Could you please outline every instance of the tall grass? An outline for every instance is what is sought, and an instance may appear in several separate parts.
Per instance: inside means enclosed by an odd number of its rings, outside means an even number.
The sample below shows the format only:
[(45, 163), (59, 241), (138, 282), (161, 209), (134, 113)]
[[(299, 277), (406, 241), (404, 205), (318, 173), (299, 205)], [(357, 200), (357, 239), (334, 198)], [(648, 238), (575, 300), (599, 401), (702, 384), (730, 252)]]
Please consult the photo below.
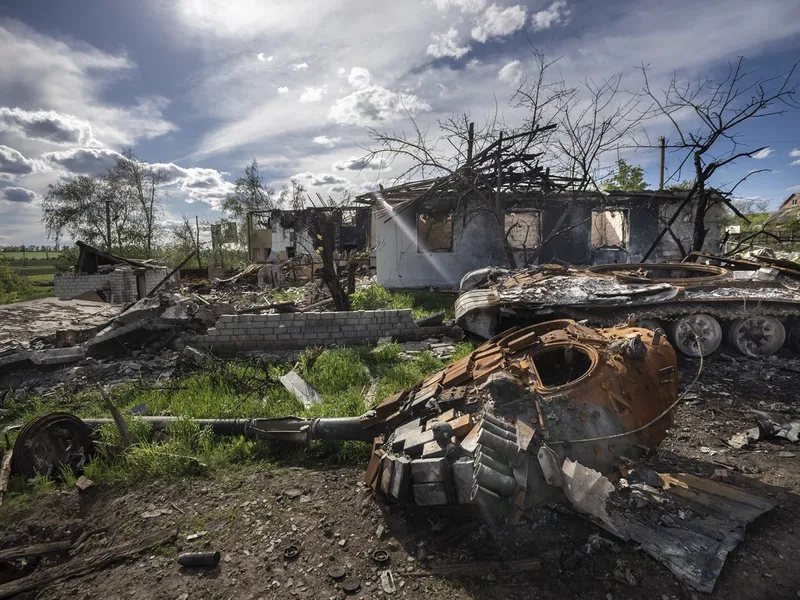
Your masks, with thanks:
[[(122, 450), (118, 429), (112, 424), (102, 426), (97, 433), (100, 453), (84, 470), (87, 477), (117, 485), (131, 485), (154, 478), (171, 479), (203, 475), (255, 460), (281, 464), (357, 464), (368, 459), (369, 445), (360, 442), (344, 441), (316, 442), (305, 448), (284, 447), (264, 440), (214, 436), (210, 429), (201, 429), (192, 418), (264, 418), (294, 415), (302, 417), (336, 417), (357, 416), (366, 412), (365, 393), (373, 381), (377, 380), (376, 404), (392, 393), (410, 387), (445, 364), (425, 352), (408, 357), (403, 355), (399, 344), (391, 343), (377, 347), (335, 348), (324, 350), (302, 374), (322, 395), (323, 401), (308, 409), (278, 382), (294, 365), (251, 360), (208, 364), (161, 389), (130, 385), (110, 390), (111, 397), (126, 419), (134, 442), (133, 446)], [(100, 393), (90, 390), (82, 393), (22, 402), (11, 398), (7, 404), (13, 422), (24, 422), (38, 415), (63, 409), (83, 417), (107, 416)], [(131, 413), (131, 409), (144, 403), (149, 415), (183, 416), (163, 434), (155, 434), (149, 424)], [(66, 484), (74, 485), (74, 477), (62, 477)], [(311, 361), (307, 355), (300, 362), (307, 367)]]

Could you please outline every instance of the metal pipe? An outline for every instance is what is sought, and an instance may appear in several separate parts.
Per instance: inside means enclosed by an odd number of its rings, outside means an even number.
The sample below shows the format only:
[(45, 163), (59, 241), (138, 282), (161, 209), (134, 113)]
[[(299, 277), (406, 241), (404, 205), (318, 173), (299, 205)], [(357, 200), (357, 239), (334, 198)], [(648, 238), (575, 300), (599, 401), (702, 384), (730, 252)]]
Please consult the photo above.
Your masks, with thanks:
[(516, 481), (512, 478), (492, 469), (484, 464), (478, 464), (474, 472), (474, 480), (481, 486), (503, 496), (510, 497), (515, 493), (518, 487)]
[(519, 447), (515, 443), (497, 436), (487, 430), (482, 428), (479, 432), (477, 442), (489, 448), (506, 459), (513, 464), (517, 461), (520, 451)]
[(498, 453), (487, 446), (481, 444), (477, 444), (475, 450), (474, 455), (482, 454), (492, 459), (497, 462), (503, 463), (507, 462), (506, 457), (499, 453)]
[(513, 475), (513, 472), (510, 466), (494, 459), (483, 453), (477, 453), (474, 460), (476, 469), (479, 464), (487, 465), (487, 467), (504, 475), (509, 476)]
[[(244, 436), (251, 439), (268, 439), (293, 443), (306, 443), (313, 440), (350, 440), (371, 441), (374, 437), (374, 431), (363, 429), (360, 417), (306, 419), (294, 417), (246, 419), (189, 419), (201, 428), (210, 427), (215, 435), (224, 436)], [(154, 430), (166, 431), (176, 422), (186, 420), (182, 417), (168, 416), (148, 416), (139, 418), (151, 425)], [(85, 419), (84, 423), (92, 429), (114, 422), (111, 418), (101, 418), (99, 419)]]
[(489, 413), (483, 413), (483, 419), (487, 421), (512, 433), (516, 434), (516, 427), (512, 424), (500, 419)]
[(483, 507), (491, 514), (502, 517), (508, 512), (510, 508), (506, 500), (502, 498), (493, 492), (475, 483), (471, 489), (470, 500)]
[(486, 430), (495, 435), (504, 439), (514, 441), (516, 440), (516, 435), (503, 428), (496, 425), (485, 419), (481, 423), (481, 428)]

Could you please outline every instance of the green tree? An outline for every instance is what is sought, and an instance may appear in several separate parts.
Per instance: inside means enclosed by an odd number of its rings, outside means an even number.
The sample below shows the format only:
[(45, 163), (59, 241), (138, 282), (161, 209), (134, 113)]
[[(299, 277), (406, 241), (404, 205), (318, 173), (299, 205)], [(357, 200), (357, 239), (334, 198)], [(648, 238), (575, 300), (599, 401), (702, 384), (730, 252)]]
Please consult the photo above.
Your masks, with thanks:
[(238, 230), (240, 241), (243, 245), (247, 245), (247, 214), (254, 211), (268, 211), (276, 208), (275, 190), (267, 186), (260, 174), (258, 164), (255, 157), (250, 164), (246, 167), (244, 176), (236, 180), (233, 192), (229, 193), (224, 200), (222, 206), (222, 210), (238, 222)]
[(648, 185), (644, 180), (643, 168), (639, 165), (632, 165), (620, 158), (617, 162), (617, 170), (616, 174), (605, 182), (602, 187), (606, 191), (618, 190), (621, 191), (643, 191), (647, 189)]

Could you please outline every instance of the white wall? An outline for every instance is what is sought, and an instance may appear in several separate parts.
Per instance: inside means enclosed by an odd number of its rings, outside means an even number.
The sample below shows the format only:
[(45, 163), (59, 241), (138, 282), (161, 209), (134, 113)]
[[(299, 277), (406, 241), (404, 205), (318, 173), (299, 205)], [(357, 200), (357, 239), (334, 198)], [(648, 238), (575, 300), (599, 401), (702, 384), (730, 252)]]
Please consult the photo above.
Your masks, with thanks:
[(483, 267), (507, 263), (500, 240), (499, 227), (493, 215), (473, 212), (471, 220), (465, 226), (460, 215), (454, 221), (453, 252), (432, 252), (418, 251), (416, 235), (416, 215), (411, 209), (398, 215), (387, 223), (386, 216), (380, 216), (376, 219), (377, 283), (390, 288), (419, 288), (432, 287), (442, 289), (457, 289), (463, 275), (472, 270)]

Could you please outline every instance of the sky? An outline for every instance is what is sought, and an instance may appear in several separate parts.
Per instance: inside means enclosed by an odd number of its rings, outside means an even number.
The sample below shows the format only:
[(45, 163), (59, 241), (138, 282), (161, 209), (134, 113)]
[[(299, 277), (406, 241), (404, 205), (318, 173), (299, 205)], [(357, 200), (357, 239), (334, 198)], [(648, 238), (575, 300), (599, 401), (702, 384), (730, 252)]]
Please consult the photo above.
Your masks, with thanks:
[[(526, 116), (508, 103), (520, 79), (532, 71), (532, 44), (557, 61), (558, 74), (570, 83), (621, 75), (625, 90), (641, 91), (643, 74), (636, 68), (646, 63), (653, 87), (665, 86), (673, 74), (694, 80), (724, 75), (730, 61), (746, 56), (748, 68), (763, 76), (779, 76), (800, 58), (800, 3), (796, 0), (672, 0), (620, 0), (600, 3), (595, 0), (396, 0), (392, 2), (293, 0), (85, 0), (78, 2), (0, 0), (0, 244), (48, 244), (41, 223), (41, 200), (49, 185), (78, 175), (104, 172), (122, 147), (131, 147), (140, 159), (164, 165), (171, 177), (165, 192), (163, 222), (168, 224), (184, 215), (214, 222), (222, 217), (219, 204), (254, 157), (266, 181), (277, 189), (294, 178), (314, 192), (339, 196), (345, 190), (358, 194), (399, 173), (400, 166), (361, 161), (370, 126), (383, 131), (408, 131), (410, 114), (425, 128), (435, 131), (437, 120), (466, 110), (478, 121), (497, 108), (508, 123), (519, 123)], [(754, 169), (769, 169), (750, 178), (736, 190), (742, 197), (766, 199), (774, 207), (800, 186), (800, 110), (743, 126), (739, 142), (749, 150), (767, 147), (753, 159), (743, 159), (719, 175), (718, 184), (735, 181)], [(650, 149), (625, 150), (624, 159), (643, 165), (650, 185), (658, 182), (658, 152)], [(667, 122), (655, 120), (646, 125), (648, 139), (676, 139)], [(667, 174), (677, 167), (679, 155), (667, 152)]]

